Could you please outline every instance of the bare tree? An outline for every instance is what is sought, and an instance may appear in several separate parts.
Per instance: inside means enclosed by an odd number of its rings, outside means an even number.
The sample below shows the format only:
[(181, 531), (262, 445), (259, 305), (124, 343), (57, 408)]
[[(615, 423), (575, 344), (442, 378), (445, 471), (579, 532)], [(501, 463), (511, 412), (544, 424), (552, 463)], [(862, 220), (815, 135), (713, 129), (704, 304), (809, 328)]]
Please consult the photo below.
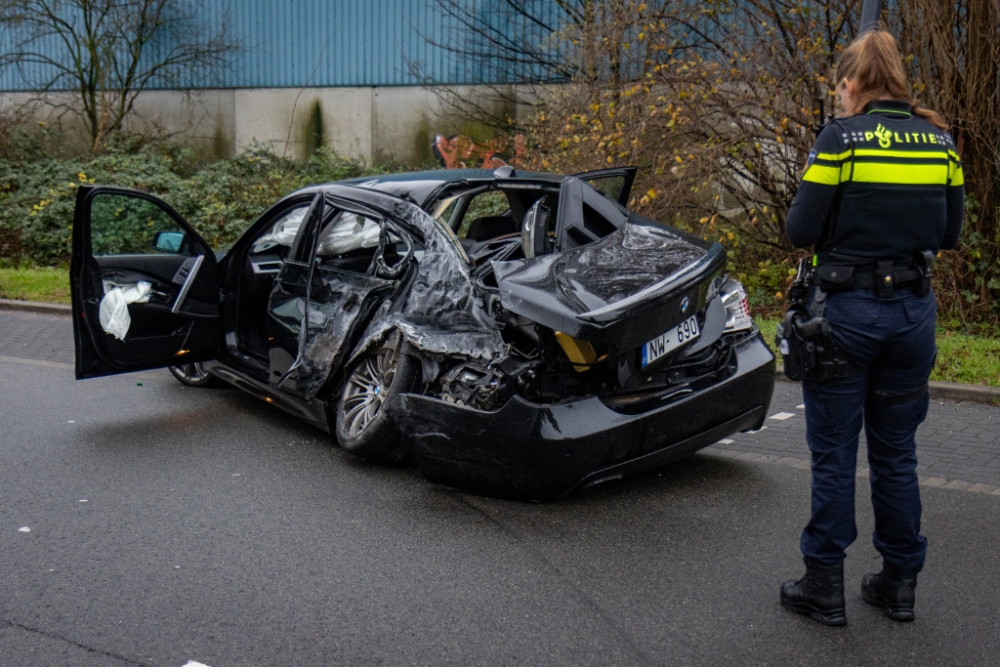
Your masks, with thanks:
[(536, 129), (544, 160), (566, 171), (625, 163), (638, 164), (645, 193), (633, 203), (658, 218), (689, 225), (692, 220), (724, 218), (743, 221), (746, 240), (790, 252), (782, 227), (813, 139), (812, 126), (819, 121), (819, 108), (833, 109), (832, 71), (838, 55), (853, 36), (862, 0), (708, 0), (704, 3), (607, 1), (613, 8), (600, 14), (605, 22), (575, 40), (597, 51), (578, 60), (595, 64), (596, 73), (577, 79), (573, 87), (546, 110)]
[(938, 290), (943, 311), (950, 316), (965, 319), (1000, 319), (1000, 0), (898, 0), (898, 14), (893, 16), (893, 28), (900, 34), (904, 52), (915, 54), (908, 61), (918, 92), (930, 106), (942, 112), (951, 124), (962, 156), (967, 192), (974, 203), (967, 216), (965, 242), (957, 251), (944, 255)]
[(73, 92), (72, 101), (55, 105), (82, 120), (90, 141), (91, 150), (96, 154), (109, 136), (121, 133), (140, 93), (150, 87), (189, 87), (215, 81), (233, 53), (242, 47), (229, 33), (228, 19), (211, 27), (199, 22), (193, 0), (0, 0), (0, 29), (9, 48), (0, 57), (0, 67), (16, 67), (28, 88), (42, 93)]
[[(563, 7), (586, 2), (590, 0), (485, 0), (481, 3), (462, 0), (427, 0), (428, 11), (436, 17), (437, 30), (432, 32), (414, 26), (429, 45), (450, 57), (452, 71), (447, 74), (448, 83), (440, 81), (429, 70), (426, 63), (414, 61), (408, 63), (411, 73), (436, 94), (444, 107), (457, 116), (475, 120), (491, 128), (507, 132), (516, 126), (516, 106), (537, 99), (533, 92), (543, 85), (571, 81), (578, 69), (561, 54), (561, 41), (553, 38), (565, 17)], [(474, 97), (452, 85), (456, 80), (479, 88)]]
[(455, 112), (502, 130), (525, 129), (512, 112), (517, 105), (539, 108), (545, 105), (553, 84), (583, 83), (607, 85), (613, 92), (644, 69), (643, 56), (632, 47), (638, 35), (637, 10), (650, 22), (665, 21), (660, 31), (684, 31), (687, 39), (675, 41), (676, 50), (694, 49), (705, 42), (698, 30), (689, 30), (703, 18), (700, 12), (689, 11), (697, 4), (687, 0), (520, 0), (428, 0), (429, 6), (442, 20), (443, 29), (436, 35), (423, 35), (429, 44), (451, 55), (457, 69), (451, 76), (479, 87), (480, 94), (474, 99), (428, 75), (422, 63), (410, 63), (411, 70)]

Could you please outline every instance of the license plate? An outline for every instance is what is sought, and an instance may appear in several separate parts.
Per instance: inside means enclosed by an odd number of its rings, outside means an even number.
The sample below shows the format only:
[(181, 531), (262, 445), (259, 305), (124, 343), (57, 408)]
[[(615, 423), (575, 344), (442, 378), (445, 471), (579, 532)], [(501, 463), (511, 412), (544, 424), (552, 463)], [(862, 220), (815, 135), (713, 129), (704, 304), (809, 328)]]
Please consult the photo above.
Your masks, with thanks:
[(683, 345), (697, 338), (700, 334), (697, 317), (693, 316), (674, 328), (645, 344), (642, 349), (642, 366), (644, 367)]

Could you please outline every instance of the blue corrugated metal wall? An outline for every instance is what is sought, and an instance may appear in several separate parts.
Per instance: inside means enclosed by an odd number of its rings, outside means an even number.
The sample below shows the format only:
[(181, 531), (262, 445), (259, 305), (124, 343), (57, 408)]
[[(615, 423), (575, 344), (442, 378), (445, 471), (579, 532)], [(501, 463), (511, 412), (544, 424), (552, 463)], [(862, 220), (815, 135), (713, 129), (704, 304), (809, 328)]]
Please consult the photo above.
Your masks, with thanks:
[[(161, 81), (158, 87), (198, 88), (202, 87), (245, 88), (270, 87), (419, 85), (422, 78), (450, 84), (482, 83), (484, 71), (497, 71), (480, 63), (460, 62), (456, 56), (427, 42), (447, 43), (459, 33), (454, 20), (440, 14), (434, 0), (201, 0), (193, 0), (200, 25), (217, 26), (228, 20), (232, 35), (246, 47), (232, 58), (232, 65), (224, 72), (209, 72), (182, 82)], [(42, 66), (21, 69), (10, 67), (0, 73), (0, 90), (34, 90), (46, 77)], [(493, 17), (505, 4), (496, 0), (464, 0), (477, 10)], [(527, 0), (552, 4), (545, 13), (558, 24), (558, 6), (550, 0)], [(52, 37), (44, 48), (60, 54), (57, 40)], [(10, 50), (9, 34), (0, 43), (1, 49)], [(413, 66), (418, 66), (422, 75), (414, 75)], [(531, 26), (518, 26), (524, 31)]]

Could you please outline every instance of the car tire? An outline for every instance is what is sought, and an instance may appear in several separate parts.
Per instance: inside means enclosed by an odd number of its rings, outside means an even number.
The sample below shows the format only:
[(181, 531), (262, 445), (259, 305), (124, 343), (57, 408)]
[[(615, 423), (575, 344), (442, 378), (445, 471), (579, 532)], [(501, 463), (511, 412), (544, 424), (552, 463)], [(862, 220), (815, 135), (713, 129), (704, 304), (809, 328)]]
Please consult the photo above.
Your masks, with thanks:
[(187, 386), (196, 387), (219, 387), (225, 385), (222, 381), (207, 372), (204, 368), (203, 364), (199, 362), (194, 362), (175, 366), (168, 367), (170, 371), (178, 381)]
[(387, 408), (400, 394), (412, 391), (420, 382), (421, 366), (419, 360), (393, 347), (380, 347), (363, 356), (351, 369), (339, 393), (335, 423), (336, 438), (342, 448), (373, 463), (396, 465), (410, 462), (412, 458), (402, 433), (389, 415)]

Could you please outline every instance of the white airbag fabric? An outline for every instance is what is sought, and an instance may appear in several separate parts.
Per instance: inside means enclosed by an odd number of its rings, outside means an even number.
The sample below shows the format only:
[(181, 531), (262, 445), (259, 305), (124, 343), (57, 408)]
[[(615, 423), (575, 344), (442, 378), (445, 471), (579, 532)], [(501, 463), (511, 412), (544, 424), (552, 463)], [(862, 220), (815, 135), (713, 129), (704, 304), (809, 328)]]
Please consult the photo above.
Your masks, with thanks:
[(124, 339), (130, 327), (131, 320), (127, 305), (134, 303), (145, 303), (149, 301), (152, 284), (142, 281), (134, 285), (125, 287), (117, 286), (106, 286), (106, 293), (100, 304), (99, 315), (101, 325), (105, 332), (113, 335), (120, 340)]

